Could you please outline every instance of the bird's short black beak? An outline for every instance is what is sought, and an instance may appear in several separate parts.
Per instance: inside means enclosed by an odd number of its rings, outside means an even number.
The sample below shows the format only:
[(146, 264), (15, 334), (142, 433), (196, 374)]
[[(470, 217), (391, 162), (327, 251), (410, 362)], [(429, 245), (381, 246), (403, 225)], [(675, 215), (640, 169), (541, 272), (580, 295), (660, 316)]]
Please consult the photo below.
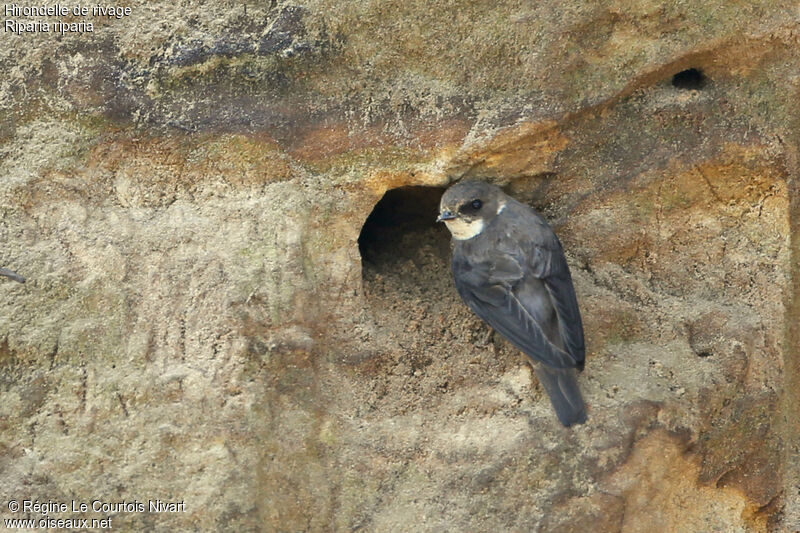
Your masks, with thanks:
[(437, 222), (441, 222), (454, 219), (458, 216), (446, 210), (442, 212), (441, 212), (436, 221)]

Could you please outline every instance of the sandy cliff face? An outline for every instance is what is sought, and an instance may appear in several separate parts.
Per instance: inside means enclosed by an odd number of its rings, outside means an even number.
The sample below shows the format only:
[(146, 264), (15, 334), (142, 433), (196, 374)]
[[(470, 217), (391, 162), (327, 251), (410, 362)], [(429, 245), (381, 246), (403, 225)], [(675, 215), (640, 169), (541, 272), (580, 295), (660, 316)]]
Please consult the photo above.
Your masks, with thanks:
[[(29, 278), (25, 286), (0, 277), (0, 517), (15, 517), (5, 501), (186, 501), (186, 513), (94, 512), (74, 516), (106, 517), (120, 530), (411, 531), (791, 531), (800, 527), (797, 407), (800, 396), (797, 261), (799, 12), (795, 2), (572, 2), (132, 2), (130, 17), (94, 19), (91, 34), (3, 33), (0, 51), (0, 264)], [(474, 317), (458, 299), (450, 278), (448, 234), (433, 223), (440, 194), (461, 176), (490, 180), (541, 211), (558, 231), (570, 262), (587, 332), (587, 365), (580, 382), (589, 407), (589, 423), (568, 431), (558, 423), (523, 356)]]

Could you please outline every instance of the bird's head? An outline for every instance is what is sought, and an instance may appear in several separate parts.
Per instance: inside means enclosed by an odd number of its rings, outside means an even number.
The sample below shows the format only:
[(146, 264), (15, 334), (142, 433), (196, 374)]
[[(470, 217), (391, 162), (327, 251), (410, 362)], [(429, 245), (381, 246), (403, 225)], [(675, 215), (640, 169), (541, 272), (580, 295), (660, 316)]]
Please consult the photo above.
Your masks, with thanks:
[(450, 187), (441, 198), (438, 222), (444, 222), (455, 239), (460, 240), (470, 239), (481, 233), (488, 223), (505, 208), (505, 194), (497, 187), (484, 182), (468, 181), (458, 183)]

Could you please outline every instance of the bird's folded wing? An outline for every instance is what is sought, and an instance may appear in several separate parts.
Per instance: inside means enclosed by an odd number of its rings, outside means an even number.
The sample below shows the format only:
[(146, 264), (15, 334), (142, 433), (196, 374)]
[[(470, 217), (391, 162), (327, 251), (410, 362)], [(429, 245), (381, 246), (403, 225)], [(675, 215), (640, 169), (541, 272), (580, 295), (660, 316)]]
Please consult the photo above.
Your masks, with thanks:
[(462, 298), (476, 314), (534, 360), (555, 368), (574, 368), (578, 363), (571, 355), (557, 347), (547, 340), (542, 329), (531, 314), (508, 287), (500, 284), (481, 286), (473, 286), (457, 282), (456, 286)]
[(566, 260), (559, 246), (556, 250), (537, 246), (531, 255), (530, 266), (535, 276), (542, 279), (551, 296), (551, 300), (556, 309), (559, 316), (559, 329), (566, 349), (579, 364), (580, 369), (585, 358), (585, 348), (582, 324), (576, 296)]

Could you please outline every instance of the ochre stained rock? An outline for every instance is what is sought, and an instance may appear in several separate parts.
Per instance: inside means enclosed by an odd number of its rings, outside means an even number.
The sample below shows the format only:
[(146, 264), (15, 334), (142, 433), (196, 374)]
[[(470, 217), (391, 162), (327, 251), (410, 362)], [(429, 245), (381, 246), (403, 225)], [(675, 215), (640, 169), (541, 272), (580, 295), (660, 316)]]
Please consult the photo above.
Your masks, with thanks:
[(700, 483), (697, 458), (686, 450), (683, 440), (658, 429), (635, 443), (630, 455), (624, 464), (602, 484), (603, 492), (617, 496), (622, 500), (621, 507), (622, 519), (618, 530), (624, 533), (647, 532), (655, 530), (673, 533), (685, 531), (735, 531), (763, 530), (766, 525), (765, 519), (754, 514), (755, 508), (741, 491)]

